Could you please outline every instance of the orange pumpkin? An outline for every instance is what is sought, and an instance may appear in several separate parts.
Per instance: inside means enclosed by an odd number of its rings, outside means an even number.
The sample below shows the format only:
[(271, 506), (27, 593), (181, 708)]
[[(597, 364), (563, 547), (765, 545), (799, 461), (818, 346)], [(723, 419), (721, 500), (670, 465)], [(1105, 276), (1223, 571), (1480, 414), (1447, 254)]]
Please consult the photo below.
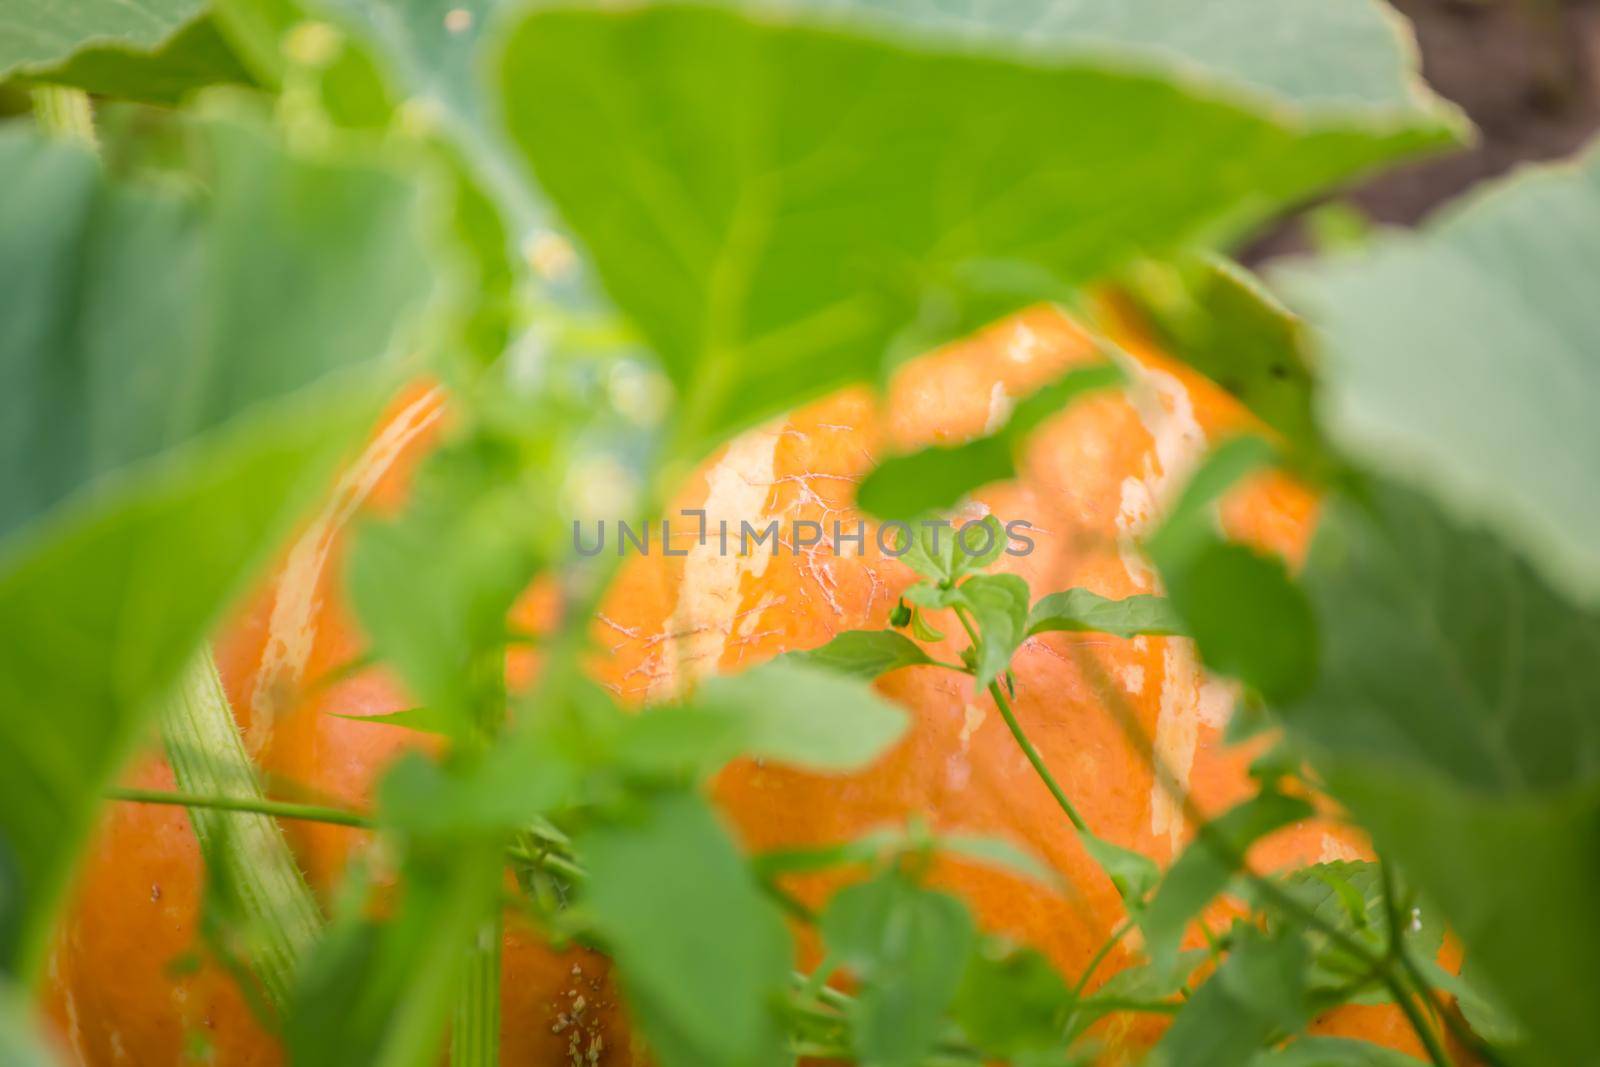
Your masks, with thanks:
[[(1065, 975), (1076, 976), (1122, 917), (1120, 902), (1022, 755), (988, 697), (947, 670), (925, 667), (893, 671), (877, 685), (912, 713), (909, 734), (870, 769), (841, 779), (741, 760), (715, 781), (716, 799), (750, 849), (836, 842), (919, 815), (937, 830), (1003, 836), (1039, 855), (1064, 876), (1071, 892), (1056, 891), (1007, 872), (951, 859), (936, 864), (932, 881), (963, 896), (985, 927), (1038, 947)], [(323, 686), (317, 681), (361, 652), (361, 639), (339, 596), (341, 533), (358, 508), (392, 508), (439, 418), (439, 397), (420, 388), (403, 399), (264, 590), (218, 639), (218, 661), (250, 748), (272, 779), (351, 804), (365, 803), (386, 762), (420, 735), (326, 714), (381, 714), (409, 705), (395, 683), (376, 669)], [(1090, 825), (1105, 838), (1167, 862), (1191, 836), (1179, 795), (1212, 814), (1248, 796), (1247, 755), (1220, 743), (1231, 692), (1205, 674), (1187, 640), (1050, 633), (1030, 639), (1015, 656), (1016, 715)], [(201, 871), (197, 846), (183, 810), (120, 804), (107, 813), (50, 966), (47, 1003), (63, 1039), (85, 1065), (176, 1063), (199, 1034), (222, 1064), (276, 1064), (281, 1055), (220, 969), (174, 970), (170, 962), (194, 950)], [(882, 399), (865, 388), (846, 390), (735, 438), (692, 475), (673, 507), (704, 508), (709, 524), (809, 520), (855, 529), (854, 487), (878, 459), (894, 451), (966, 439), (1003, 420), (1011, 402), (1075, 365), (1102, 358), (1085, 332), (1054, 310), (1035, 309), (903, 367)], [(1217, 387), (1129, 336), (1133, 388), (1080, 401), (1034, 435), (1015, 481), (982, 489), (968, 509), (1032, 523), (1033, 551), (996, 564), (1027, 579), (1035, 595), (1079, 585), (1111, 597), (1156, 590), (1156, 579), (1134, 546), (1212, 440), (1251, 423), (1248, 415)], [(595, 676), (628, 705), (668, 698), (708, 673), (737, 671), (788, 650), (815, 647), (845, 629), (882, 628), (912, 572), (875, 549), (869, 532), (865, 553), (834, 554), (829, 544), (722, 555), (715, 536), (681, 556), (635, 556), (624, 566), (595, 623)], [(580, 949), (556, 953), (515, 927), (506, 933), (502, 1063), (555, 1067), (571, 1063), (627, 1064), (636, 1060), (603, 957)], [(1315, 498), (1285, 478), (1265, 475), (1232, 494), (1223, 511), (1231, 534), (1298, 560), (1314, 520)], [(1264, 869), (1366, 855), (1360, 835), (1335, 821), (1315, 820), (1275, 834), (1252, 852)], [(355, 830), (291, 821), (284, 826), (315, 887), (327, 891), (362, 835)], [(1344, 1007), (1317, 1021), (1314, 1028), (1418, 1051), (1398, 1012), (1388, 1007)], [(1112, 1046), (1142, 1047), (1158, 1023), (1116, 1019), (1102, 1034)], [(171, 788), (171, 773), (154, 757), (131, 772), (135, 784)], [(819, 904), (838, 880), (816, 875), (793, 883), (800, 897)], [(1176, 780), (1159, 782), (1142, 745), (1152, 745)], [(1129, 946), (1106, 962), (1097, 982), (1135, 958)], [(940, 651), (947, 661), (959, 651), (953, 636)]]

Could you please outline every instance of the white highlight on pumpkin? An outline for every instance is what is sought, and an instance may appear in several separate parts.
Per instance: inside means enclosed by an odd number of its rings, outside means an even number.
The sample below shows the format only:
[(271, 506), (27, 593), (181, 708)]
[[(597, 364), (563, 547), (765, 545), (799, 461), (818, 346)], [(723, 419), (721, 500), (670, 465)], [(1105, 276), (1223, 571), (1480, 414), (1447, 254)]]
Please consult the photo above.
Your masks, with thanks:
[(979, 704), (967, 703), (964, 710), (964, 719), (959, 738), (960, 745), (964, 752), (969, 748), (971, 737), (975, 732), (985, 721), (987, 713), (985, 708)]
[(1014, 408), (1014, 403), (1006, 390), (1004, 382), (998, 381), (993, 384), (990, 395), (988, 411), (983, 432), (987, 436), (1000, 430), (1009, 419)]
[(433, 389), (411, 402), (378, 434), (344, 476), (320, 512), (292, 546), (276, 587), (265, 646), (250, 703), (252, 713), (245, 740), (252, 757), (260, 755), (282, 704), (300, 685), (315, 641), (319, 583), (335, 539), (411, 441), (440, 418), (439, 390)]
[[(1159, 591), (1159, 578), (1138, 550), (1138, 541), (1152, 528), (1200, 460), (1207, 447), (1207, 436), (1196, 418), (1192, 399), (1184, 383), (1172, 374), (1123, 357), (1123, 365), (1133, 386), (1127, 392), (1140, 420), (1152, 439), (1139, 475), (1124, 480), (1117, 522), (1120, 555), (1129, 576), (1143, 591)], [(1153, 748), (1168, 776), (1158, 774), (1152, 784), (1150, 801), (1152, 834), (1167, 834), (1175, 850), (1183, 835), (1182, 799), (1187, 794), (1202, 716), (1201, 688), (1205, 680), (1191, 642), (1170, 638), (1163, 656), (1164, 674)]]
[(660, 644), (661, 662), (646, 693), (651, 701), (675, 696), (685, 680), (713, 671), (719, 663), (739, 614), (744, 576), (761, 577), (773, 557), (766, 546), (754, 547), (748, 556), (731, 550), (741, 523), (757, 516), (756, 529), (766, 525), (775, 476), (776, 450), (784, 431), (781, 426), (753, 430), (731, 441), (723, 458), (707, 473), (708, 490), (704, 505), (706, 529), (716, 531), (723, 520), (730, 524), (730, 551), (724, 554), (715, 533), (689, 547), (677, 600)]

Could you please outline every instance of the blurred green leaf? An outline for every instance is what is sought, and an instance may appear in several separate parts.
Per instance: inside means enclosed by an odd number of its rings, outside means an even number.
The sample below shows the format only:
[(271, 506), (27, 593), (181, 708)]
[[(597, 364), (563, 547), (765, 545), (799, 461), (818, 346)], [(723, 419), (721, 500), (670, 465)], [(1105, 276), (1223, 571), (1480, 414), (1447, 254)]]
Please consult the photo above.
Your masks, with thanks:
[[(924, 513), (947, 511), (968, 494), (986, 484), (1008, 480), (1016, 475), (1016, 457), (1027, 437), (1037, 426), (1084, 393), (1118, 384), (1124, 380), (1121, 370), (1111, 363), (1075, 369), (1020, 401), (1001, 431), (954, 446), (936, 446), (884, 460), (867, 475), (858, 488), (856, 506), (880, 519), (909, 521)], [(1006, 543), (1002, 533), (1000, 547)]]
[(504, 661), (508, 612), (533, 578), (546, 553), (553, 519), (536, 504), (537, 492), (527, 482), (519, 456), (496, 442), (474, 437), (429, 456), (417, 476), (404, 513), (392, 521), (367, 523), (359, 530), (346, 572), (351, 599), (379, 654), (398, 671), (416, 697), (459, 738), (474, 730), (493, 732), (504, 709)]
[(1305, 800), (1274, 792), (1261, 792), (1210, 821), (1208, 830), (1202, 831), (1170, 867), (1140, 920), (1151, 958), (1161, 964), (1175, 956), (1188, 924), (1226, 885), (1236, 869), (1236, 863), (1254, 841), (1278, 829), (1311, 816), (1314, 811)]
[(631, 1018), (640, 1026), (663, 1067), (757, 1067), (788, 1063), (774, 1007), (788, 981), (792, 949), (780, 915), (757, 888), (735, 846), (703, 800), (688, 793), (663, 795), (648, 805), (637, 820), (603, 824), (582, 833), (577, 843), (591, 873), (580, 904), (620, 971)]
[(0, 80), (17, 71), (32, 71), (51, 67), (87, 48), (114, 45), (132, 51), (148, 52), (156, 50), (205, 11), (205, 0), (55, 0), (49, 4), (31, 0), (0, 0)]
[(485, 917), (498, 907), (503, 865), (501, 842), (462, 837), (443, 847), (411, 843), (402, 863), (397, 902), (385, 909), (388, 917), (382, 922), (369, 918), (372, 909), (363, 892), (335, 920), (302, 970), (293, 1009), (286, 1015), (284, 1039), (295, 1067), (425, 1067), (441, 1062), (443, 1039), (469, 946)]
[(1141, 635), (1180, 636), (1186, 633), (1183, 622), (1166, 599), (1148, 594), (1139, 594), (1120, 599), (1110, 599), (1083, 588), (1074, 588), (1044, 596), (1031, 609), (1027, 622), (1027, 635), (1057, 631), (1080, 632), (1102, 632), (1125, 638)]
[(1312, 374), (1306, 351), (1306, 324), (1276, 299), (1247, 269), (1221, 257), (1205, 256), (1168, 263), (1146, 261), (1129, 273), (1127, 287), (1158, 334), (1164, 350), (1185, 361), (1235, 397), (1289, 442), (1291, 449), (1303, 453), (1318, 447), (1312, 407)]
[(214, 121), (201, 126), (214, 194), (200, 201), (111, 184), (86, 152), (41, 141), (27, 127), (0, 128), (0, 168), (9, 191), (0, 207), (0, 276), (0, 435), (5, 453), (29, 460), (0, 467), (0, 781), (0, 839), (14, 859), (20, 887), (0, 913), (0, 968), (27, 973), (39, 962), (46, 922), (101, 790), (117, 768), (154, 695), (168, 686), (222, 608), (279, 541), (375, 415), (394, 378), (379, 362), (428, 278), (413, 220), (413, 188), (379, 167), (291, 157), (245, 125)]
[(1092, 998), (1084, 1002), (1086, 1007), (1093, 1007), (1096, 1001), (1161, 1001), (1175, 996), (1183, 990), (1196, 970), (1212, 956), (1208, 949), (1194, 949), (1180, 952), (1165, 960), (1144, 962), (1118, 971), (1101, 984)]
[[(1063, 295), (1133, 256), (1236, 233), (1280, 206), (1381, 161), (1449, 139), (1447, 128), (1414, 91), (1385, 92), (1378, 106), (1344, 94), (1299, 106), (1239, 92), (1224, 79), (1132, 61), (1167, 56), (1198, 19), (1193, 5), (1164, 5), (1123, 31), (1075, 36), (1070, 19), (1027, 23), (1006, 14), (950, 20), (930, 5), (841, 10), (827, 3), (736, 11), (717, 4), (643, 3), (602, 10), (548, 3), (519, 23), (501, 60), (500, 85), (511, 132), (545, 190), (586, 247), (607, 290), (647, 337), (684, 398), (678, 441), (687, 453), (851, 380), (876, 378), (888, 353), (910, 354), (1029, 302)], [(1299, 12), (1251, 1), (1255, 35), (1291, 31)], [(1363, 2), (1337, 5), (1382, 38), (1373, 9)], [(1227, 158), (1228, 167), (1191, 167), (1174, 183), (1174, 160)], [(1337, 84), (1346, 51), (1334, 62), (1299, 61)], [(1212, 53), (1227, 66), (1242, 53), (1229, 45)], [(1401, 53), (1391, 43), (1380, 66), (1399, 68)], [(1022, 9), (1044, 15), (1042, 0)]]
[(1600, 430), (1591, 402), (1600, 391), (1600, 311), (1591, 295), (1600, 284), (1600, 266), (1589, 252), (1600, 240), (1600, 150), (1571, 163), (1526, 170), (1453, 209), (1422, 233), (1386, 235), (1362, 251), (1287, 270), (1278, 281), (1317, 328), (1323, 422), (1336, 443), (1377, 471), (1427, 492), (1451, 514), (1497, 531), (1555, 586), (1592, 605), (1600, 604)]
[(924, 665), (933, 662), (918, 645), (904, 636), (891, 630), (877, 631), (847, 631), (836, 636), (826, 644), (815, 649), (784, 654), (782, 660), (828, 670), (866, 680), (872, 680), (889, 671), (908, 666)]
[(1600, 1020), (1582, 1007), (1600, 1000), (1600, 915), (1588, 903), (1600, 875), (1600, 649), (1600, 620), (1554, 594), (1521, 560), (1489, 535), (1454, 524), (1415, 492), (1379, 483), (1363, 504), (1342, 496), (1327, 504), (1304, 576), (1323, 637), (1324, 666), (1312, 691), (1280, 710), (1331, 791), (1442, 910), (1490, 986), (1527, 1026), (1540, 1062), (1575, 1063), (1600, 1044)]
[(1005, 574), (994, 575), (980, 574), (968, 579), (952, 591), (952, 604), (960, 605), (971, 612), (978, 630), (977, 655), (974, 674), (978, 687), (983, 688), (1006, 670), (1014, 653), (1026, 638), (1029, 590), (1025, 581), (1018, 576)]
[(1284, 1047), (1260, 1053), (1249, 1061), (1249, 1067), (1420, 1067), (1423, 1061), (1381, 1045), (1345, 1038), (1307, 1036), (1296, 1039)]
[(738, 752), (820, 771), (846, 771), (860, 769), (873, 761), (903, 734), (909, 722), (905, 712), (876, 693), (866, 682), (824, 669), (793, 662), (774, 661), (741, 673), (707, 679), (692, 699), (692, 707), (724, 715), (738, 724)]
[(32, 67), (21, 81), (76, 87), (100, 96), (172, 106), (202, 87), (221, 84), (249, 85), (253, 79), (210, 17), (200, 17), (179, 26), (173, 34), (151, 50), (134, 50), (120, 44), (82, 47), (56, 66)]
[(1160, 879), (1160, 870), (1153, 860), (1139, 852), (1116, 845), (1087, 831), (1079, 831), (1078, 835), (1088, 853), (1113, 882), (1129, 908), (1135, 911)]
[(983, 939), (970, 957), (950, 1013), (975, 1045), (990, 1055), (1009, 1057), (1021, 1052), (1054, 1048), (1063, 1042), (1067, 1019), (1074, 1002), (1061, 976), (1041, 953), (1029, 948), (1019, 948), (994, 939)]
[(1247, 433), (1229, 437), (1211, 449), (1186, 483), (1183, 491), (1158, 528), (1146, 539), (1143, 548), (1161, 569), (1179, 570), (1217, 540), (1216, 506), (1225, 494), (1247, 476), (1272, 462), (1276, 454), (1274, 446), (1261, 436)]
[(910, 1067), (920, 1061), (937, 1040), (944, 1013), (956, 996), (977, 931), (965, 905), (954, 896), (916, 886), (904, 875), (892, 869), (871, 880), (839, 890), (830, 901), (821, 919), (821, 932), (831, 955), (852, 970), (863, 982), (851, 1009), (855, 1053), (872, 1067)]
[(1270, 938), (1248, 925), (1235, 924), (1232, 948), (1218, 970), (1188, 999), (1145, 1063), (1156, 1067), (1212, 1067), (1219, 1064), (1246, 1063), (1274, 1034), (1297, 1031), (1307, 1020), (1304, 1002), (1305, 944), (1293, 933)]
[(1209, 668), (1252, 685), (1268, 701), (1282, 700), (1305, 690), (1318, 668), (1315, 621), (1304, 593), (1290, 577), (1283, 562), (1244, 545), (1221, 540), (1215, 506), (1241, 479), (1275, 457), (1275, 447), (1259, 436), (1248, 434), (1227, 439), (1209, 453), (1160, 527), (1145, 541), (1144, 549), (1160, 571), (1172, 606), (1187, 626)]
[(44, 1043), (36, 1033), (35, 1010), (17, 989), (0, 979), (0, 1061), (11, 1067), (52, 1067), (58, 1061), (47, 1051)]
[(1183, 618), (1208, 668), (1249, 684), (1270, 703), (1290, 698), (1310, 687), (1319, 666), (1316, 624), (1309, 602), (1280, 559), (1264, 555), (1245, 545), (1218, 541), (1197, 553), (1181, 569), (1162, 569), (1171, 603)]

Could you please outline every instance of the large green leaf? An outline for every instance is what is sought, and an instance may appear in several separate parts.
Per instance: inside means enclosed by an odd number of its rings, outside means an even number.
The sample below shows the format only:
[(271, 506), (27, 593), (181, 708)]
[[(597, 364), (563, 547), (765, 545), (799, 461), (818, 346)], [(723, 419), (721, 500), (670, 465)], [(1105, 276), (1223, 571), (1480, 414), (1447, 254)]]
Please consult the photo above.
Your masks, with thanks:
[(184, 24), (152, 50), (135, 50), (118, 43), (82, 47), (57, 65), (29, 68), (17, 77), (20, 82), (39, 82), (80, 88), (96, 94), (164, 105), (177, 104), (189, 93), (203, 86), (218, 84), (249, 84), (252, 78), (212, 20), (202, 17)]
[(1451, 523), (1419, 494), (1379, 485), (1366, 508), (1342, 498), (1328, 506), (1304, 575), (1323, 639), (1323, 668), (1311, 693), (1285, 708), (1285, 718), (1332, 790), (1429, 897), (1438, 903), (1483, 974), (1533, 1034), (1538, 1062), (1578, 1063), (1600, 1045), (1600, 1020), (1586, 1006), (1600, 1001), (1600, 916), (1591, 903), (1600, 872), (1600, 619), (1557, 596), (1520, 560), (1492, 537)]
[(1282, 285), (1315, 325), (1323, 362), (1322, 413), (1328, 432), (1351, 453), (1395, 477), (1425, 488), (1458, 516), (1483, 523), (1519, 545), (1550, 582), (1596, 604), (1600, 589), (1600, 426), (1592, 406), (1600, 390), (1600, 308), (1591, 296), (1600, 284), (1600, 267), (1591, 251), (1600, 243), (1600, 150), (1572, 164), (1525, 172), (1484, 194), (1422, 233), (1388, 236), (1364, 250), (1286, 273)]
[(203, 12), (206, 0), (62, 0), (44, 4), (33, 0), (0, 0), (0, 79), (15, 71), (51, 67), (89, 46), (113, 46), (142, 51), (155, 49)]
[[(696, 446), (846, 381), (874, 377), (890, 349), (911, 351), (1031, 300), (1062, 293), (1134, 255), (1235, 233), (1283, 204), (1374, 164), (1449, 137), (1437, 114), (1398, 97), (1385, 106), (1310, 107), (1242, 92), (1235, 81), (1208, 82), (1193, 70), (1152, 74), (1135, 68), (1157, 51), (1119, 41), (1136, 33), (1102, 33), (1093, 45), (1060, 27), (1029, 33), (1011, 15), (985, 16), (979, 29), (930, 15), (934, 6), (840, 11), (827, 4), (730, 6), (638, 2), (598, 9), (548, 5), (519, 24), (502, 59), (501, 81), (510, 128), (545, 190), (588, 248), (604, 286), (647, 336), (684, 396), (682, 443)], [(1144, 7), (1151, 37), (1177, 41), (1200, 5)], [(1256, 36), (1271, 37), (1300, 11), (1250, 1)], [(1328, 69), (1311, 53), (1303, 70)]]
[(0, 966), (27, 973), (38, 961), (45, 925), (99, 791), (116, 768), (153, 695), (167, 687), (221, 608), (328, 478), (337, 459), (372, 417), (393, 376), (381, 360), (408, 305), (425, 290), (421, 252), (411, 221), (413, 190), (382, 169), (285, 156), (263, 133), (216, 120), (203, 126), (215, 194), (201, 201), (127, 188), (105, 180), (91, 156), (71, 146), (45, 143), (24, 126), (0, 131), (0, 170), (9, 193), (0, 205), (0, 276), (0, 423), (5, 455), (24, 458), (0, 468), (0, 846), (18, 886), (0, 905)]

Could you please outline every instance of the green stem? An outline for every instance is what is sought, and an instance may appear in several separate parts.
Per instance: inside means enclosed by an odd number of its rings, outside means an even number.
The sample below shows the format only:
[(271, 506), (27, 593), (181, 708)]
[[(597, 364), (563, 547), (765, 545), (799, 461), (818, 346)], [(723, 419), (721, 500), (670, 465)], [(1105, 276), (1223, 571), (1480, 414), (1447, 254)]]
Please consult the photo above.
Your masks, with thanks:
[(467, 960), (457, 1000), (452, 1030), (450, 1067), (499, 1067), (501, 949), (502, 941), (502, 912), (496, 907), (480, 927), (467, 951)]
[(88, 96), (83, 90), (58, 86), (46, 85), (32, 89), (31, 95), (35, 117), (41, 129), (54, 138), (78, 142), (94, 150), (98, 147), (93, 121), (92, 107)]
[(1103, 943), (1081, 973), (1072, 990), (1072, 996), (1075, 1000), (1080, 998), (1084, 990), (1098, 968), (1122, 940), (1137, 925), (1132, 917), (1126, 919)]
[(175, 806), (220, 811), (252, 813), (279, 818), (371, 829), (377, 825), (369, 816), (343, 809), (236, 796), (206, 795), (192, 792), (125, 788), (111, 788), (105, 794), (109, 799), (126, 802)]
[[(1181, 805), (1185, 819), (1196, 827), (1196, 838), (1204, 841), (1214, 854), (1231, 869), (1240, 872), (1259, 896), (1283, 913), (1324, 935), (1339, 948), (1369, 968), (1392, 993), (1401, 985), (1395, 971), (1395, 960), (1374, 954), (1365, 944), (1312, 910), (1273, 880), (1248, 867), (1244, 856), (1232, 847), (1198, 809), (1187, 792), (1169, 784), (1178, 781), (1144, 735), (1133, 712), (1099, 666), (1075, 651), (1074, 659), (1110, 707), (1130, 741), (1139, 747), (1154, 771), (1158, 781), (1168, 783), (1170, 794)], [(1407, 997), (1395, 996), (1435, 1067), (1452, 1067), (1434, 1032)]]
[[(297, 965), (321, 934), (323, 917), (276, 821), (262, 807), (268, 805), (240, 735), (209, 648), (204, 648), (190, 660), (174, 693), (161, 710), (160, 725), (166, 753), (181, 790), (210, 797), (220, 803), (188, 809), (208, 872), (226, 875), (220, 882), (234, 896), (252, 933), (250, 966), (272, 1004), (281, 1012), (291, 997)], [(140, 791), (126, 790), (124, 800)]]

